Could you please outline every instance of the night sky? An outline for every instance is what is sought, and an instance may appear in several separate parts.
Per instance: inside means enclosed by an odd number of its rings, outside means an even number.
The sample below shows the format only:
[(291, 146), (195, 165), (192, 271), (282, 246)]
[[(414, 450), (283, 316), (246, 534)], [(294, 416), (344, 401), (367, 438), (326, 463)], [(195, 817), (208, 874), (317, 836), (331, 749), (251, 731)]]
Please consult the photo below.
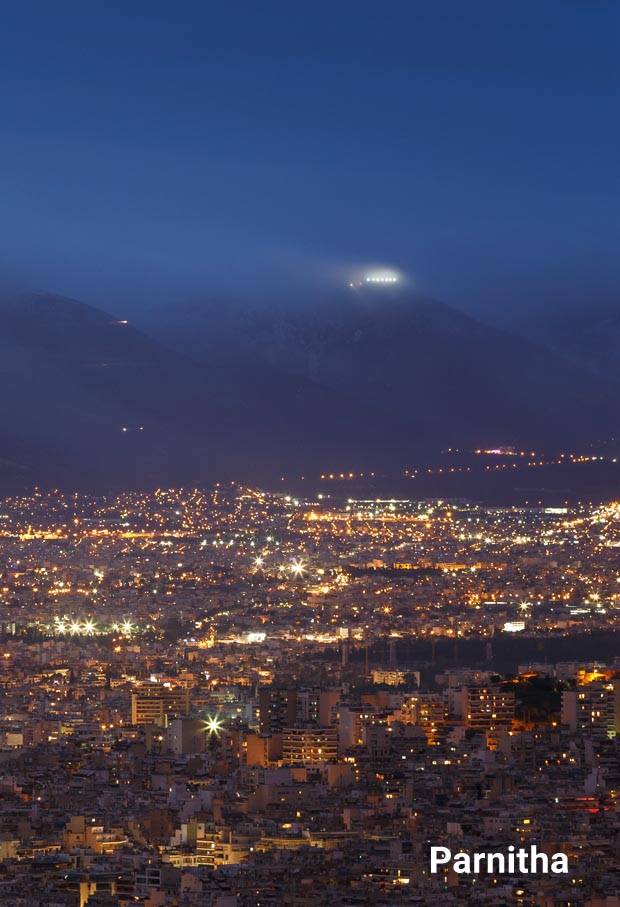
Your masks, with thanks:
[(293, 300), (302, 287), (345, 281), (349, 270), (374, 264), (399, 268), (420, 291), (496, 321), (518, 320), (525, 308), (614, 300), (620, 285), (617, 251), (620, 132), (618, 112), (620, 5), (612, 0), (438, 0), (399, 2), (260, 3), (168, 2), (25, 2), (4, 5), (0, 35), (1, 98), (0, 185), (1, 274), (5, 285), (64, 293), (132, 314), (145, 307), (217, 292), (259, 297), (284, 292)]

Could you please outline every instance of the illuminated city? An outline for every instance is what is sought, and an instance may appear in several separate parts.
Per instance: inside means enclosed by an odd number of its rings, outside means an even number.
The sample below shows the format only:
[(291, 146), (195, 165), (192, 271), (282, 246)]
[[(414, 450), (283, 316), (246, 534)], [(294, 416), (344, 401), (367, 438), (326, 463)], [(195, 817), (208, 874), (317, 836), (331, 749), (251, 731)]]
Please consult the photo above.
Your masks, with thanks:
[(0, 309), (0, 907), (620, 907), (620, 363), (619, 170), (620, 0), (403, 0), (324, 3), (23, 0), (3, 5), (0, 38), (2, 85)]
[[(449, 868), (430, 877), (425, 848), (431, 839), (473, 847), (492, 831), (507, 844), (535, 843), (571, 855), (571, 878), (519, 880), (519, 904), (539, 903), (560, 885), (566, 899), (597, 895), (587, 873), (601, 858), (601, 834), (612, 834), (620, 791), (618, 615), (620, 611), (620, 504), (495, 508), (456, 500), (309, 498), (230, 485), (100, 497), (49, 491), (5, 499), (0, 507), (2, 638), (0, 741), (2, 761), (4, 884), (45, 884), (58, 903), (152, 904), (257, 903), (287, 904), (446, 903), (469, 896), (472, 883)], [(490, 874), (475, 884), (482, 903), (492, 903), (496, 886), (514, 892), (516, 881)], [(313, 894), (302, 894), (307, 873), (313, 877)]]

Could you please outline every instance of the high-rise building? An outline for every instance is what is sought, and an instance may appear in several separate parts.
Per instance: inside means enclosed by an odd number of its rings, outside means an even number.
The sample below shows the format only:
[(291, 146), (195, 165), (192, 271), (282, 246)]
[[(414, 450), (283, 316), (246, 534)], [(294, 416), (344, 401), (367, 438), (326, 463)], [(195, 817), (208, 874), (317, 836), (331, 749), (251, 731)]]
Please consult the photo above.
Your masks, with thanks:
[(283, 762), (293, 763), (312, 764), (338, 760), (338, 733), (336, 727), (297, 726), (283, 729)]
[(499, 684), (487, 685), (465, 685), (461, 687), (462, 705), (462, 713), (465, 720), (466, 727), (486, 732), (495, 735), (512, 728), (515, 714), (515, 696), (512, 690), (503, 690)]
[(620, 731), (620, 684), (591, 683), (569, 690), (563, 690), (562, 695), (562, 702), (561, 719), (563, 724), (567, 725), (571, 731), (591, 731), (603, 733), (611, 737)]
[(412, 724), (423, 728), (427, 734), (429, 741), (434, 738), (438, 730), (446, 724), (447, 710), (445, 700), (440, 694), (431, 692), (424, 692), (411, 695), (405, 697), (400, 710), (400, 719), (406, 724)]
[(170, 748), (175, 754), (190, 754), (203, 752), (207, 751), (209, 731), (208, 724), (205, 720), (198, 718), (181, 717), (171, 719), (168, 728), (168, 737)]
[(189, 712), (189, 690), (182, 687), (167, 687), (160, 684), (144, 684), (136, 689), (132, 694), (132, 725), (153, 724), (163, 727), (167, 727), (169, 718), (176, 716), (186, 716)]
[(340, 700), (340, 690), (326, 690), (318, 688), (310, 688), (297, 690), (296, 723), (301, 724), (311, 723), (323, 726), (334, 724), (337, 718), (336, 707)]
[(295, 725), (297, 718), (297, 689), (281, 687), (275, 685), (271, 685), (259, 688), (259, 725), (261, 734), (281, 733), (284, 727)]

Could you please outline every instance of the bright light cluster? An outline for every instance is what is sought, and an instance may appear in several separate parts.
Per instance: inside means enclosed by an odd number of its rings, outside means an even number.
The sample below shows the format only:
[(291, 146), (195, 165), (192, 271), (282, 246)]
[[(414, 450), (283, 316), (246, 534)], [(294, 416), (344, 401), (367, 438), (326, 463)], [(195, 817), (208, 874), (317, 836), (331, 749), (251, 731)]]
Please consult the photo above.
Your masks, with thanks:
[(57, 633), (84, 636), (89, 636), (110, 633), (120, 633), (126, 636), (131, 636), (136, 629), (130, 620), (125, 619), (120, 623), (115, 623), (108, 627), (100, 628), (93, 620), (88, 618), (83, 621), (66, 617), (55, 616), (54, 621), (54, 628)]
[(76, 620), (69, 620), (57, 617), (55, 617), (55, 625), (56, 631), (61, 634), (80, 635), (94, 635), (96, 631), (96, 625), (92, 620), (87, 619), (83, 622)]
[(402, 279), (402, 275), (395, 269), (378, 267), (361, 274), (348, 285), (352, 288), (360, 288), (366, 285), (375, 285), (379, 286), (394, 285), (400, 283)]

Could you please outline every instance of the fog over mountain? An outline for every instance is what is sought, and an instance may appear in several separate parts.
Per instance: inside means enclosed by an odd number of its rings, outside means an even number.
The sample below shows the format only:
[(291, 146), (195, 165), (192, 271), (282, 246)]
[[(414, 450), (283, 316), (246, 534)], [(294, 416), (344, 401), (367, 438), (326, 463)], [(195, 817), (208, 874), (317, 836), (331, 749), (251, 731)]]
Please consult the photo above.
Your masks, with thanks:
[(567, 306), (560, 313), (554, 309), (541, 311), (522, 329), (528, 334), (537, 333), (549, 347), (571, 360), (579, 367), (590, 372), (601, 380), (616, 388), (620, 388), (620, 310), (616, 301), (592, 304)]
[(432, 441), (495, 443), (526, 442), (557, 443), (591, 440), (603, 430), (616, 396), (603, 379), (575, 360), (568, 350), (494, 328), (446, 304), (419, 296), (406, 287), (356, 285), (340, 291), (328, 291), (308, 299), (248, 304), (238, 300), (219, 299), (153, 310), (145, 316), (150, 332), (210, 363), (246, 363), (274, 367), (290, 375), (302, 376), (340, 393), (345, 391), (366, 405), (375, 406), (408, 421), (414, 414), (430, 427)]
[(355, 453), (364, 441), (364, 457), (375, 458), (383, 437), (404, 441), (403, 426), (379, 413), (368, 427), (361, 407), (343, 394), (336, 400), (324, 387), (303, 377), (284, 376), (270, 367), (211, 365), (169, 347), (109, 313), (74, 300), (48, 295), (28, 295), (4, 299), (0, 304), (0, 348), (4, 389), (0, 404), (1, 425), (0, 477), (9, 487), (12, 482), (56, 483), (90, 487), (149, 486), (160, 483), (202, 482), (242, 475), (246, 479), (279, 476), (283, 469), (302, 469), (314, 461)]
[(603, 436), (605, 423), (617, 400), (607, 383), (555, 352), (485, 325), (452, 308), (396, 288), (360, 286), (294, 305), (279, 303), (245, 304), (216, 301), (159, 308), (144, 316), (145, 332), (117, 315), (74, 300), (48, 295), (11, 295), (0, 302), (0, 346), (4, 392), (1, 399), (0, 478), (7, 488), (16, 482), (72, 484), (91, 487), (211, 481), (222, 477), (275, 482), (279, 476), (346, 468), (397, 468), (445, 445), (586, 443)]

